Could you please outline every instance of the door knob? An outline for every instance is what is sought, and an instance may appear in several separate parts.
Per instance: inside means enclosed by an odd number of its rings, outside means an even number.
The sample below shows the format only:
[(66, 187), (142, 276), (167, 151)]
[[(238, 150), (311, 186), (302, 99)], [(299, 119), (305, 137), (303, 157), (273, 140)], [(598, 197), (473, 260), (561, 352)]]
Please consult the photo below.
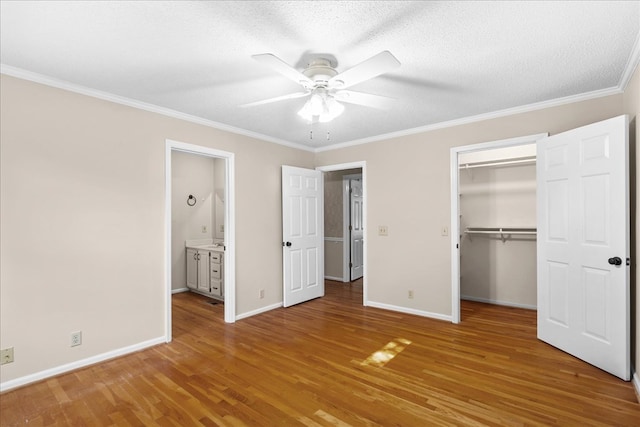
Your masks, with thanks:
[(288, 247), (292, 246), (292, 243), (287, 241), (288, 242), (284, 242), (283, 245), (283, 246), (287, 246)]
[(613, 258), (609, 258), (608, 261), (609, 264), (618, 266), (622, 264), (622, 259), (619, 257), (611, 257)]

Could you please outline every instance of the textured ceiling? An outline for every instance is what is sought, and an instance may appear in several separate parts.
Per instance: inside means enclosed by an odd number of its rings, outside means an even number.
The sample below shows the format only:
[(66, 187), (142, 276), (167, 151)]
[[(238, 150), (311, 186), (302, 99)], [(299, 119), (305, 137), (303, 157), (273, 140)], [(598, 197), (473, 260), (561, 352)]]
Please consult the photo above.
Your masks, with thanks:
[[(154, 2), (4, 1), (0, 3), (0, 59), (3, 73), (36, 79), (43, 77), (192, 116), (271, 141), (322, 149), (330, 145), (367, 141), (463, 119), (531, 105), (617, 92), (639, 59), (640, 2), (544, 1), (525, 2), (279, 1)], [(309, 124), (296, 115), (306, 99), (292, 99), (245, 109), (239, 105), (300, 91), (300, 86), (250, 57), (255, 54), (272, 53), (300, 71), (316, 54), (333, 60), (339, 73), (386, 49), (402, 63), (399, 68), (349, 89), (396, 98), (389, 111), (348, 104), (343, 114), (330, 123)]]

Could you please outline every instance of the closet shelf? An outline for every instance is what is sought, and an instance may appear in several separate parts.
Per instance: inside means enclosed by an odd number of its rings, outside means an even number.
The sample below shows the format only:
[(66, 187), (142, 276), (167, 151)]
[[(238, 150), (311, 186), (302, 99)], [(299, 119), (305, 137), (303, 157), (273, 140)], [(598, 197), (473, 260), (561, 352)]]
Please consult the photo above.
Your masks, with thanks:
[(507, 239), (505, 238), (515, 235), (537, 235), (537, 229), (534, 227), (467, 227), (464, 231), (465, 234), (473, 235), (474, 234), (499, 235), (503, 242)]
[(534, 164), (536, 163), (536, 159), (535, 155), (530, 157), (525, 157), (519, 158), (498, 160), (482, 162), (468, 163), (462, 163), (459, 165), (459, 169), (470, 169), (482, 167), (489, 167), (504, 166)]

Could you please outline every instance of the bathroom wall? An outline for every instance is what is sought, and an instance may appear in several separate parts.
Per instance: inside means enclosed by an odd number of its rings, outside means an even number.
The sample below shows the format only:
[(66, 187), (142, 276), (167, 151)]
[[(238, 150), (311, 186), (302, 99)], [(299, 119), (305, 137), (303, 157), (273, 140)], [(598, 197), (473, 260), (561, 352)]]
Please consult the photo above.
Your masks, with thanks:
[[(172, 271), (172, 290), (186, 289), (186, 273), (185, 240), (200, 239), (213, 239), (215, 227), (215, 170), (214, 163), (216, 159), (177, 151), (172, 151)], [(194, 206), (189, 206), (187, 202), (189, 194), (195, 196), (196, 202)]]

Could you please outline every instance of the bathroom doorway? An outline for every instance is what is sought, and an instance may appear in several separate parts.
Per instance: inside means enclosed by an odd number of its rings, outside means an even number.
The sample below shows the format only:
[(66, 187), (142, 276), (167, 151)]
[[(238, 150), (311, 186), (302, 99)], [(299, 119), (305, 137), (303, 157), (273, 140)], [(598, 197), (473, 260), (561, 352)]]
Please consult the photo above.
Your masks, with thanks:
[(235, 237), (234, 214), (234, 157), (232, 153), (175, 141), (167, 140), (165, 154), (165, 208), (166, 296), (166, 342), (171, 341), (171, 294), (189, 289), (186, 285), (187, 276), (185, 242), (191, 240), (199, 240), (221, 245), (225, 249), (222, 253), (224, 267), (222, 276), (224, 300), (224, 320), (228, 323), (235, 322)]

